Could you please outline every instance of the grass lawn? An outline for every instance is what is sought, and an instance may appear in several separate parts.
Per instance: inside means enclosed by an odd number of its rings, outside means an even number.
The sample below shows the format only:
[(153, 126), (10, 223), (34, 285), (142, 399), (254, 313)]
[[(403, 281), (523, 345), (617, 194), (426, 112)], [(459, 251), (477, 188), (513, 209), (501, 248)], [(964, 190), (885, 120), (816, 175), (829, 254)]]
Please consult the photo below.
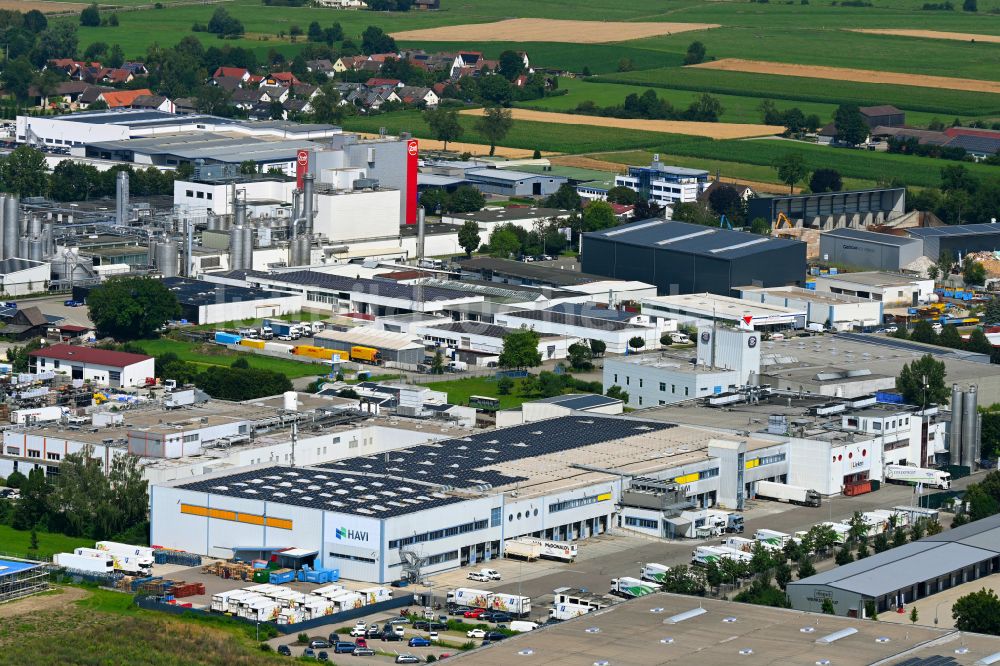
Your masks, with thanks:
[(510, 395), (499, 395), (496, 380), (484, 377), (476, 377), (442, 381), (425, 384), (426, 387), (434, 390), (447, 392), (449, 401), (453, 404), (460, 405), (468, 405), (470, 395), (476, 395), (499, 398), (502, 410), (516, 407), (528, 400), (534, 399), (539, 396), (524, 396), (519, 394), (520, 380), (514, 380), (514, 387)]
[[(78, 547), (94, 547), (94, 540), (82, 537), (71, 537), (60, 534), (37, 531), (38, 547), (37, 556), (44, 559), (56, 553), (63, 552), (71, 552)], [(26, 555), (30, 549), (30, 530), (17, 530), (7, 525), (0, 525), (0, 550), (14, 554)]]
[(179, 341), (165, 338), (150, 340), (141, 340), (136, 342), (146, 353), (155, 356), (170, 352), (174, 353), (182, 360), (205, 366), (230, 366), (236, 358), (246, 357), (251, 367), (279, 372), (291, 379), (324, 375), (326, 366), (316, 364), (259, 355), (252, 353), (239, 353), (233, 352), (219, 345)]

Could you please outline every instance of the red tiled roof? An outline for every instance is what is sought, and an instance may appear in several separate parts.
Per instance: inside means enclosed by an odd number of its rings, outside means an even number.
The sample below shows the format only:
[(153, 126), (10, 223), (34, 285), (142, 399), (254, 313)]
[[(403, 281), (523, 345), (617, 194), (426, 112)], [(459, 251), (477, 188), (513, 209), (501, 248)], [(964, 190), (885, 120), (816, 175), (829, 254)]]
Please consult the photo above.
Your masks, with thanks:
[(36, 350), (29, 353), (30, 356), (69, 361), (78, 361), (86, 363), (122, 368), (154, 358), (147, 355), (68, 345), (55, 345), (48, 348)]
[(92, 330), (88, 328), (80, 325), (67, 324), (58, 326), (58, 330), (65, 332), (80, 333)]
[(397, 86), (402, 82), (398, 79), (378, 78), (370, 78), (364, 84), (370, 87), (384, 85)]
[(150, 89), (141, 89), (137, 90), (126, 90), (105, 92), (101, 95), (109, 108), (126, 107), (132, 104), (136, 97), (153, 94)]
[(945, 134), (950, 137), (961, 136), (974, 136), (988, 138), (1000, 138), (1000, 131), (980, 128), (951, 127), (944, 130)]
[(219, 66), (213, 75), (213, 78), (224, 76), (236, 77), (242, 79), (249, 72), (244, 68)]

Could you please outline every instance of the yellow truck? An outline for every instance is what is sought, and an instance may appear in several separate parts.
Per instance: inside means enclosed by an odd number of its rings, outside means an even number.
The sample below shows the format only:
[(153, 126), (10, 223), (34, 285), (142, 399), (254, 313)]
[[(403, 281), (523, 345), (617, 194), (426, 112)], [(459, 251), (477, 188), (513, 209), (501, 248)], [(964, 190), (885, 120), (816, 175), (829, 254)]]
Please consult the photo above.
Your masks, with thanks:
[(350, 350), (350, 360), (377, 365), (381, 363), (381, 354), (377, 349), (363, 346), (352, 346)]

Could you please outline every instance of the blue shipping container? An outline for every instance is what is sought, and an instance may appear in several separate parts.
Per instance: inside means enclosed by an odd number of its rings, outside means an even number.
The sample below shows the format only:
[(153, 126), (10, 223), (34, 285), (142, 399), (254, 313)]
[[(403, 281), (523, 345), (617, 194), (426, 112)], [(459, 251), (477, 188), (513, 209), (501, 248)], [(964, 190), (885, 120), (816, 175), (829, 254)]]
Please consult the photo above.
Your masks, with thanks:
[(214, 338), (216, 343), (226, 345), (235, 344), (239, 344), (242, 338), (240, 335), (217, 331)]

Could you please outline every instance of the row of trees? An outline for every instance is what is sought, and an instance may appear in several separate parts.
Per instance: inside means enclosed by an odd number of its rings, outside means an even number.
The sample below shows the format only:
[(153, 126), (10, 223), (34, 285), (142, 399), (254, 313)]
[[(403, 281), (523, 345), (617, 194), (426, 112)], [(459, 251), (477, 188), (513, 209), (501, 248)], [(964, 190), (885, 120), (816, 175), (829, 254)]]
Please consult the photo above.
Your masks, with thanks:
[[(536, 256), (548, 254), (559, 254), (566, 248), (568, 241), (560, 230), (562, 223), (554, 220), (546, 223), (541, 223), (534, 229), (529, 231), (519, 226), (508, 223), (500, 225), (494, 228), (489, 237), (488, 243), (479, 248), (498, 258), (507, 258), (525, 256)], [(468, 251), (468, 246), (463, 246)]]
[(623, 118), (660, 119), (711, 122), (718, 122), (724, 110), (720, 101), (707, 93), (699, 95), (685, 110), (675, 109), (668, 99), (659, 97), (651, 88), (640, 95), (633, 93), (626, 96), (622, 104), (601, 107), (589, 100), (581, 102), (573, 109), (573, 113), (588, 115)]
[(94, 456), (93, 448), (88, 446), (80, 452), (66, 455), (60, 462), (59, 474), (51, 478), (46, 477), (42, 468), (36, 466), (27, 476), (15, 471), (5, 481), (6, 485), (20, 489), (20, 498), (16, 502), (0, 501), (0, 522), (22, 530), (37, 529), (100, 540), (124, 535), (124, 541), (143, 543), (148, 539), (148, 491), (137, 456), (123, 454), (112, 456), (107, 475), (101, 459)]
[(774, 102), (768, 99), (763, 101), (759, 107), (764, 124), (784, 126), (786, 130), (784, 134), (788, 136), (794, 136), (806, 132), (815, 132), (822, 126), (822, 122), (817, 114), (806, 115), (797, 106), (784, 110), (779, 110)]
[(996, 212), (1000, 207), (1000, 176), (976, 177), (964, 164), (947, 165), (941, 169), (941, 188), (924, 188), (918, 191), (907, 192), (907, 209), (912, 210), (931, 211), (947, 224), (988, 223), (996, 216)]
[[(511, 110), (494, 105), (486, 108), (481, 116), (474, 121), (473, 129), (490, 144), (490, 156), (494, 154), (496, 145), (503, 140), (513, 127)], [(461, 122), (456, 108), (440, 107), (425, 111), (423, 117), (433, 137), (443, 142), (445, 151), (448, 143), (457, 140), (464, 134), (465, 130)]]

